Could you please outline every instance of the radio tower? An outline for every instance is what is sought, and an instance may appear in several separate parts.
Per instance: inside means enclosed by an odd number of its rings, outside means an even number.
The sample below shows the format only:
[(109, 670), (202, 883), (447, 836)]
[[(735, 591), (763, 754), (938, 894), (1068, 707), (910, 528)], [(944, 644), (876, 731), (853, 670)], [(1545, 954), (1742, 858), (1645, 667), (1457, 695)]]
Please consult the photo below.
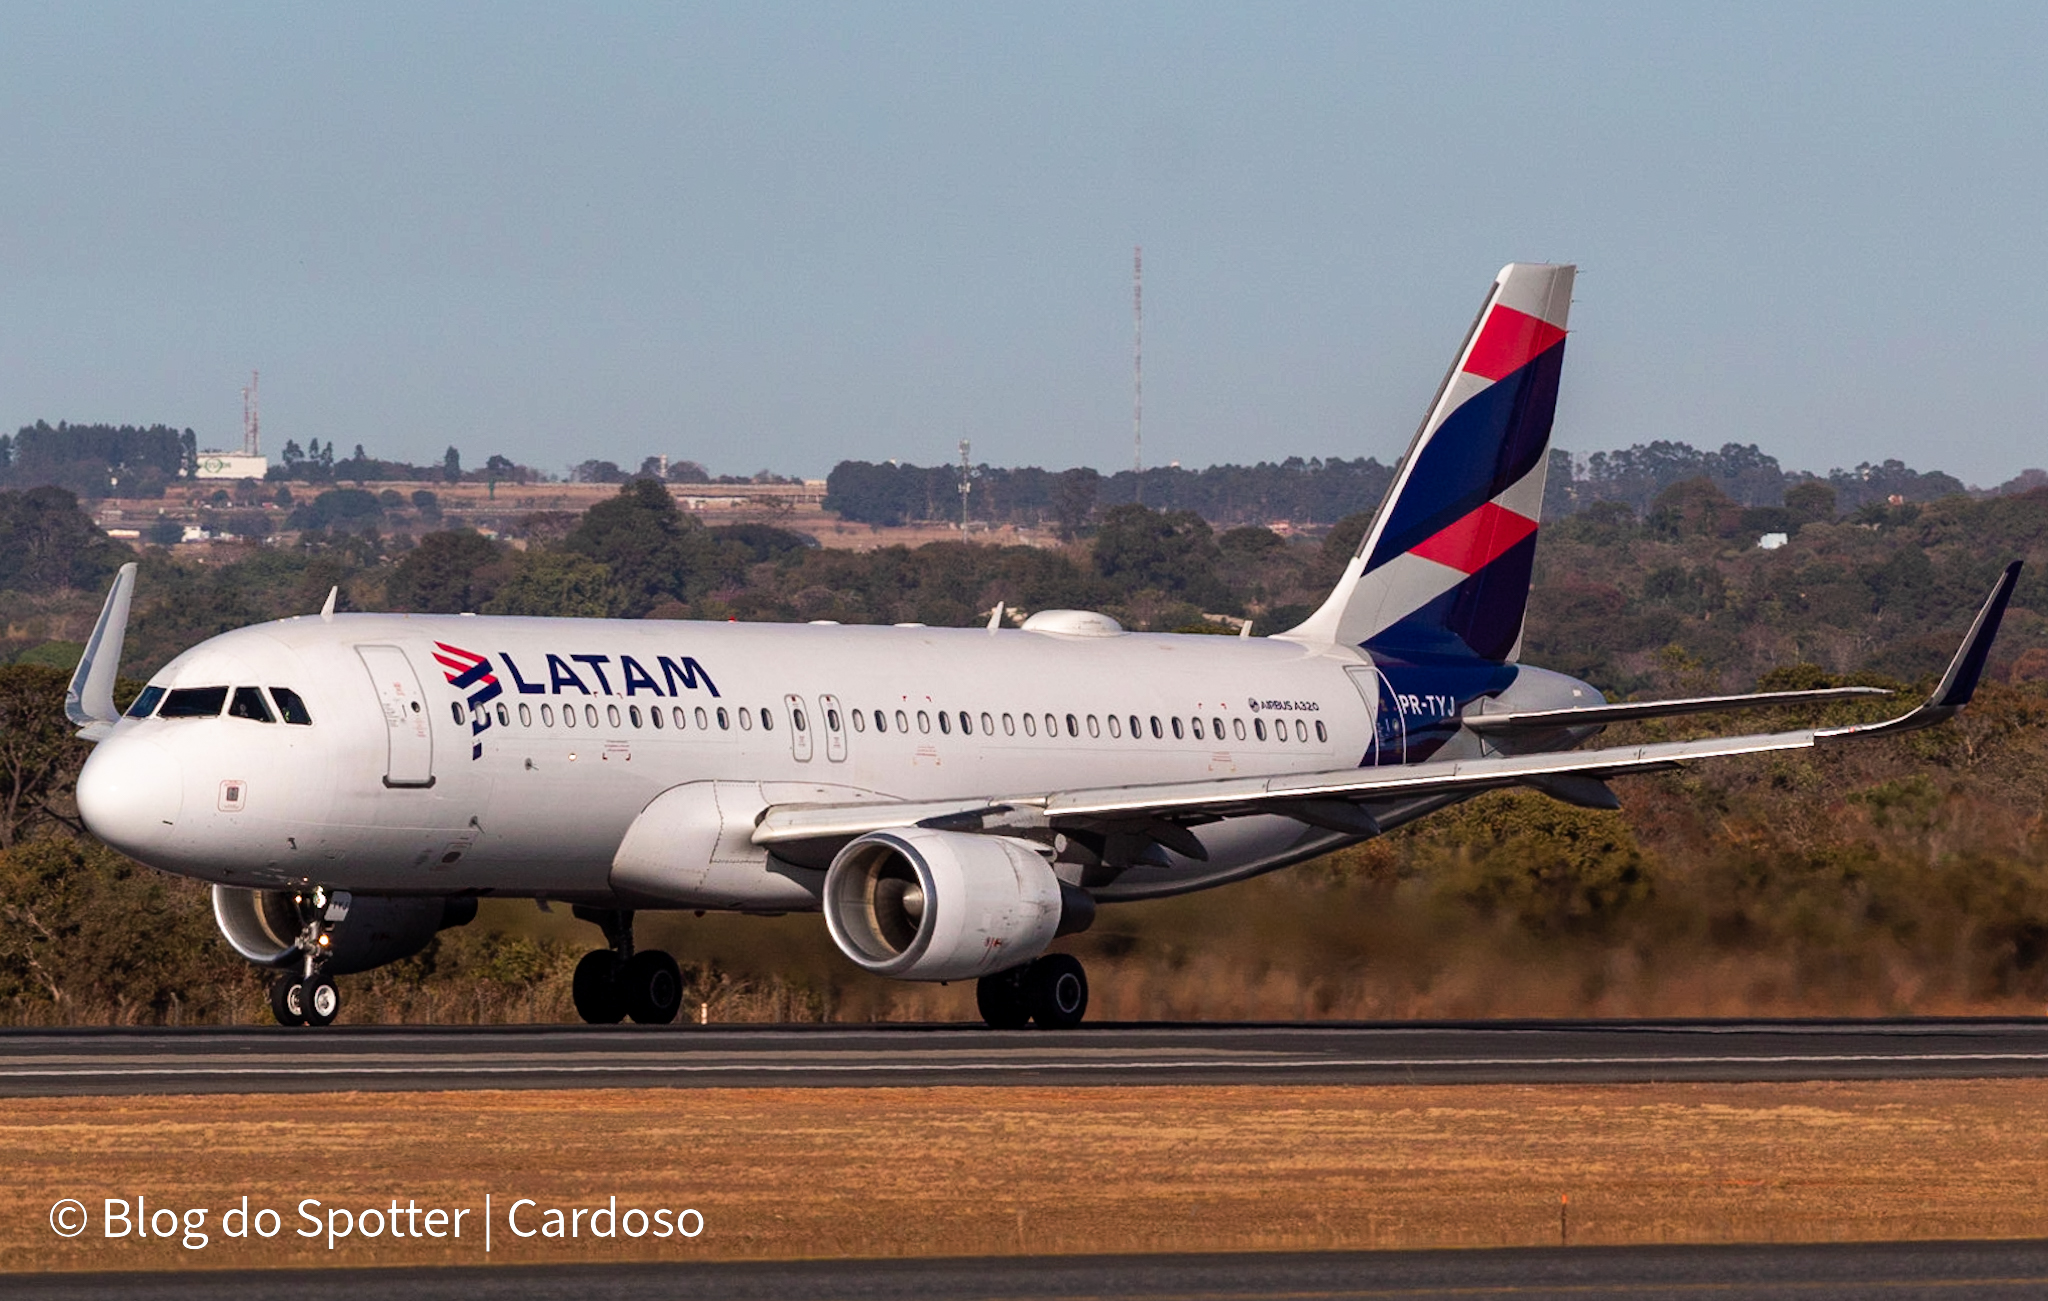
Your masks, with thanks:
[(1135, 246), (1133, 268), (1134, 349), (1133, 355), (1134, 393), (1133, 416), (1134, 448), (1134, 502), (1141, 501), (1142, 493), (1142, 246)]
[(259, 372), (252, 371), (251, 383), (241, 390), (244, 407), (244, 454), (250, 456), (260, 455), (258, 396)]

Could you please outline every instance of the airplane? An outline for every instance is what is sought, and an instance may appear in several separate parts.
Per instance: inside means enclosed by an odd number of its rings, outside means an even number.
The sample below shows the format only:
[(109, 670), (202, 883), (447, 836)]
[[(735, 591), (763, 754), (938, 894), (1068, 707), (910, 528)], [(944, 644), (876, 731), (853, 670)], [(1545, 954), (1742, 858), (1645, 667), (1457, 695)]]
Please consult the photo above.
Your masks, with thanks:
[(1494, 788), (1528, 787), (1574, 805), (1619, 807), (1608, 779), (1710, 759), (1892, 736), (1946, 720), (1971, 699), (2020, 570), (2007, 566), (1930, 698), (1887, 722), (1580, 750), (1608, 723), (1886, 694), (1861, 687), (1610, 704), (1591, 684), (1519, 661), (1575, 268), (1510, 263), (1493, 282), (1356, 553), (1322, 606), (1300, 626), (1265, 638), (1135, 634), (1100, 612), (1044, 609), (1008, 628), (999, 604), (985, 627), (849, 626), (340, 613), (333, 608), (228, 632), (189, 648), (158, 671), (124, 713), (112, 699), (136, 568), (118, 574), (66, 696), (68, 715), (96, 745), (76, 782), (77, 808), (92, 834), (143, 864), (210, 882), (218, 929), (242, 957), (278, 972), (269, 1000), (280, 1024), (326, 1026), (341, 1006), (335, 977), (402, 959), (475, 915), (480, 897), (564, 902), (605, 936), (574, 970), (574, 1007), (591, 1024), (673, 1022), (684, 994), (674, 958), (633, 943), (638, 911), (821, 912), (833, 944), (861, 970), (907, 981), (975, 980), (979, 1013), (991, 1028), (1072, 1028), (1086, 1015), (1087, 972), (1054, 941), (1090, 927), (1099, 906), (1205, 890), (1315, 858)]

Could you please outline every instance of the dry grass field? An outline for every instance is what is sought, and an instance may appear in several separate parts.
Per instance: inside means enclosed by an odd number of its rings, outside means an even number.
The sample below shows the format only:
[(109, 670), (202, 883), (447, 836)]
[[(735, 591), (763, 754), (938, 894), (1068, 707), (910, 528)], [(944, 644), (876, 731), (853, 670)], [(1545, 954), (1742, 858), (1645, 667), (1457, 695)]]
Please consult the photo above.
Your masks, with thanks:
[[(1467, 1246), (1558, 1243), (1560, 1197), (1569, 1194), (1573, 1244), (2048, 1236), (2048, 1081), (1550, 1087), (680, 1090), (37, 1099), (0, 1102), (0, 1271), (305, 1265)], [(525, 1228), (546, 1208), (604, 1206), (614, 1194), (619, 1208), (696, 1208), (706, 1225), (695, 1241), (581, 1238), (514, 1240), (504, 1230), (505, 1205), (526, 1197)], [(304, 1239), (295, 1206), (309, 1196), (332, 1208), (473, 1207), (463, 1239)], [(206, 1248), (101, 1236), (101, 1200), (141, 1194), (153, 1209), (208, 1207)], [(223, 1239), (218, 1216), (245, 1196), (284, 1215), (275, 1239)], [(51, 1204), (68, 1195), (92, 1208), (90, 1230), (66, 1242), (47, 1227)], [(486, 1193), (497, 1212), (490, 1256), (477, 1233)]]

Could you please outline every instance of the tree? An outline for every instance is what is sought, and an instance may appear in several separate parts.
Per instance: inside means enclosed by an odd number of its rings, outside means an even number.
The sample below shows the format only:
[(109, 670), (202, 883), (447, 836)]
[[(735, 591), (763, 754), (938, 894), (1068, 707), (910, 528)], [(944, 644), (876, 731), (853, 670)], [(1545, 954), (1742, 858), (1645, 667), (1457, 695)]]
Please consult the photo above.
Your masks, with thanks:
[(608, 567), (576, 552), (532, 549), (520, 554), (509, 577), (482, 607), (482, 614), (542, 617), (615, 618), (626, 606), (625, 595), (613, 581)]
[(0, 847), (11, 847), (37, 831), (76, 825), (75, 814), (68, 801), (89, 748), (63, 713), (68, 671), (43, 665), (16, 664), (0, 668)]
[(58, 487), (39, 487), (23, 492), (0, 491), (0, 589), (42, 593), (64, 588), (93, 589), (103, 587), (120, 565), (133, 557), (130, 550), (101, 533), (70, 492)]
[(743, 578), (743, 554), (729, 553), (697, 522), (682, 515), (664, 484), (650, 479), (635, 479), (625, 484), (616, 496), (591, 508), (563, 546), (606, 565), (625, 596), (625, 614), (641, 618), (663, 597), (686, 602), (720, 584)]
[(463, 475), (459, 451), (453, 445), (446, 449), (443, 460), (443, 475), (446, 482), (452, 484), (461, 482)]
[(626, 482), (627, 477), (617, 464), (609, 461), (592, 459), (582, 462), (571, 468), (572, 479), (577, 482), (613, 484)]
[(1096, 572), (1125, 590), (1152, 589), (1184, 597), (1198, 604), (1213, 600), (1228, 600), (1213, 572), (1218, 552), (1208, 524), (1200, 516), (1188, 511), (1159, 512), (1139, 504), (1115, 506), (1105, 513), (1097, 532), (1094, 556)]
[(1100, 475), (1092, 469), (1078, 468), (1062, 472), (1057, 478), (1054, 493), (1053, 506), (1059, 537), (1070, 541), (1080, 534), (1094, 509), (1100, 486)]
[(387, 599), (398, 609), (423, 613), (451, 613), (476, 612), (487, 602), (504, 577), (498, 563), (504, 551), (503, 546), (469, 529), (428, 533), (395, 567), (387, 584)]

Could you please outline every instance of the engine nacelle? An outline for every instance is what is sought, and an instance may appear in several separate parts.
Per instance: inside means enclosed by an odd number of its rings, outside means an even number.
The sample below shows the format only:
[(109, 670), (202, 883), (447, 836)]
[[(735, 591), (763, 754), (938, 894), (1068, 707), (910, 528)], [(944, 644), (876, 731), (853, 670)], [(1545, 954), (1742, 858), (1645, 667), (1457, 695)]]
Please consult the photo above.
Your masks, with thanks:
[[(477, 914), (476, 900), (468, 897), (388, 897), (353, 895), (346, 917), (329, 928), (332, 941), (326, 971), (334, 976), (364, 971), (409, 957), (424, 948), (440, 930), (468, 924)], [(231, 947), (248, 960), (261, 966), (286, 967), (300, 960), (295, 944), (302, 926), (293, 891), (247, 889), (216, 884), (212, 891), (213, 907), (217, 925)]]
[(1040, 955), (1057, 935), (1085, 929), (1093, 920), (1094, 900), (1084, 892), (1063, 884), (1030, 841), (911, 827), (872, 832), (849, 843), (834, 859), (825, 879), (823, 909), (832, 938), (846, 956), (869, 972), (900, 979), (938, 981), (976, 977), (1015, 967)]

